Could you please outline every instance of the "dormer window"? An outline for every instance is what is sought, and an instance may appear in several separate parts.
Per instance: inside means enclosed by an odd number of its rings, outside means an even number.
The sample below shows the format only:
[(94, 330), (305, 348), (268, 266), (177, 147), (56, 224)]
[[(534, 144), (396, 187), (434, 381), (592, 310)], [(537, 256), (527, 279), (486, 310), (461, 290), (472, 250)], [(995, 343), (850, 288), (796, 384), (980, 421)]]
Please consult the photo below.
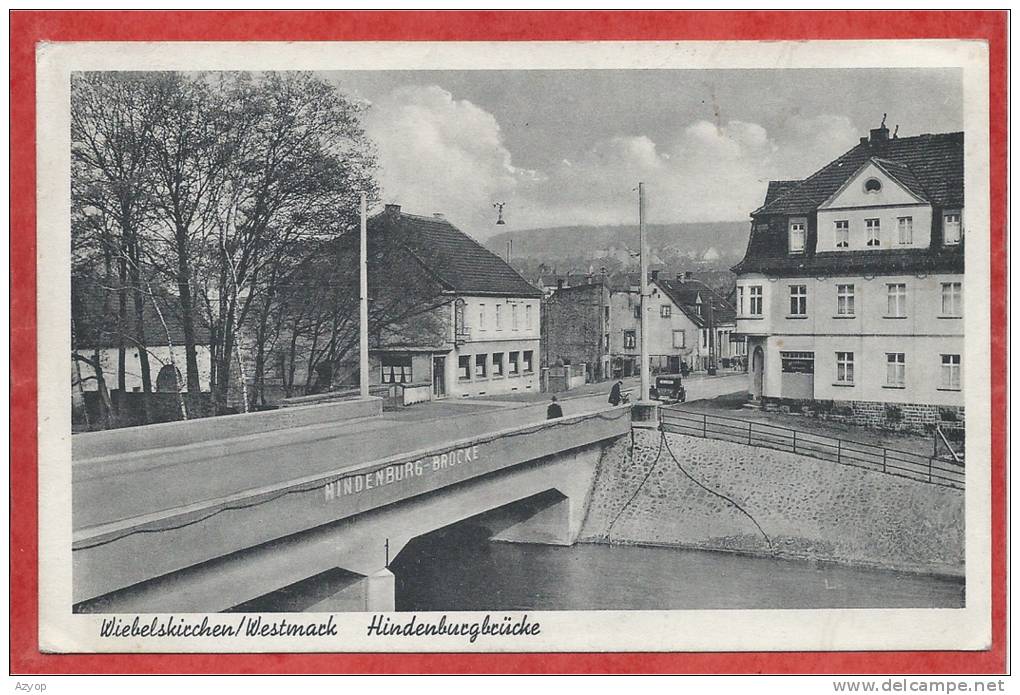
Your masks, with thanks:
[(792, 254), (803, 253), (805, 249), (806, 235), (806, 221), (802, 219), (798, 220), (791, 220), (789, 228), (789, 252)]
[(870, 178), (865, 181), (864, 185), (864, 189), (866, 193), (871, 194), (876, 194), (882, 190), (882, 184), (880, 180), (876, 178)]
[(962, 228), (961, 213), (958, 211), (950, 211), (943, 214), (944, 245), (958, 245), (962, 237)]

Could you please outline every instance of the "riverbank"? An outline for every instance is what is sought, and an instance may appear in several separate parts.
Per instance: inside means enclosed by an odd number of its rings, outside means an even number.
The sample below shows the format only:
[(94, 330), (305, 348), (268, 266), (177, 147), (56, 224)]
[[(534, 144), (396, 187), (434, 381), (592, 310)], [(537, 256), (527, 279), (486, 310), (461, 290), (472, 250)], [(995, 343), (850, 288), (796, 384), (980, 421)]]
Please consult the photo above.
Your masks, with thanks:
[(761, 557), (830, 562), (848, 566), (957, 578), (964, 576), (964, 492), (770, 449), (637, 429), (632, 437), (620, 440), (603, 454), (589, 501), (588, 512), (579, 540), (587, 543), (701, 549)]

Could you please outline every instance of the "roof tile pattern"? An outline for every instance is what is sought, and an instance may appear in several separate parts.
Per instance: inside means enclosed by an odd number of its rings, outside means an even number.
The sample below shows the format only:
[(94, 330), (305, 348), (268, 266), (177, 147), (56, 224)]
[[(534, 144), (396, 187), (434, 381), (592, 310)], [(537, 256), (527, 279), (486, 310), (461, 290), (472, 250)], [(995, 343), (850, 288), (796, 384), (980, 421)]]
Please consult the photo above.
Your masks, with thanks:
[(543, 293), (529, 283), (503, 260), (443, 218), (418, 216), (390, 209), (368, 219), (369, 234), (393, 233), (411, 250), (448, 290), (463, 294), (540, 298)]
[[(653, 282), (682, 309), (696, 326), (701, 327), (706, 325), (710, 316), (708, 308), (710, 302), (712, 310), (711, 316), (713, 321), (716, 325), (735, 322), (735, 309), (723, 298), (702, 282), (695, 280), (677, 281), (679, 280), (657, 279)], [(703, 309), (700, 315), (696, 312), (697, 301), (700, 296)]]
[[(933, 204), (949, 207), (963, 205), (963, 132), (930, 134), (859, 144), (795, 186), (780, 186), (786, 190), (770, 200), (767, 193), (766, 202), (752, 215), (779, 214), (805, 214), (814, 210), (827, 199), (872, 157), (895, 161), (902, 172), (903, 166), (913, 173), (917, 183)], [(788, 184), (791, 182), (774, 182), (778, 184)]]

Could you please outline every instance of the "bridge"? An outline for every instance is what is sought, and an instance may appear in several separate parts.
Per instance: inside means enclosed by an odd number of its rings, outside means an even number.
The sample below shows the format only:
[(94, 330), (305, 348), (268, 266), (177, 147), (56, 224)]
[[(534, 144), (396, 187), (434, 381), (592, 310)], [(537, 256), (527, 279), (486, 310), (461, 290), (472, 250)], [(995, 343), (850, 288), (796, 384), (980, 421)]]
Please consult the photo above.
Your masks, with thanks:
[(631, 430), (630, 407), (610, 407), (599, 399), (570, 408), (563, 419), (544, 421), (545, 405), (508, 408), (467, 407), (462, 414), (444, 419), (394, 422), (380, 416), (379, 399), (359, 399), (259, 413), (77, 435), (72, 439), (73, 601), (77, 612), (212, 612), (229, 610), (338, 568), (347, 578), (316, 610), (393, 610), (395, 580), (387, 565), (411, 539), (481, 514), (497, 540), (571, 545), (577, 538), (602, 449)]

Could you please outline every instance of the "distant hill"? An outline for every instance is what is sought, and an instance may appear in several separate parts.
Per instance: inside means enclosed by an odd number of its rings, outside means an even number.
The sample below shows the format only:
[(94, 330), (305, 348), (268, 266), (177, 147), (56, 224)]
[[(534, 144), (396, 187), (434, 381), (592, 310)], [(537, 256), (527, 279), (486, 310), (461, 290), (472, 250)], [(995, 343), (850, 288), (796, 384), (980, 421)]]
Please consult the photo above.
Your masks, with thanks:
[[(504, 232), (484, 241), (487, 248), (502, 256), (506, 254), (508, 240), (513, 242), (513, 259), (534, 261), (551, 265), (588, 260), (598, 267), (602, 258), (615, 267), (626, 267), (636, 263), (634, 257), (639, 245), (637, 224), (610, 226), (569, 226)], [(650, 261), (652, 265), (712, 267), (720, 269), (729, 268), (741, 259), (746, 247), (750, 224), (746, 221), (660, 224), (647, 226)]]

